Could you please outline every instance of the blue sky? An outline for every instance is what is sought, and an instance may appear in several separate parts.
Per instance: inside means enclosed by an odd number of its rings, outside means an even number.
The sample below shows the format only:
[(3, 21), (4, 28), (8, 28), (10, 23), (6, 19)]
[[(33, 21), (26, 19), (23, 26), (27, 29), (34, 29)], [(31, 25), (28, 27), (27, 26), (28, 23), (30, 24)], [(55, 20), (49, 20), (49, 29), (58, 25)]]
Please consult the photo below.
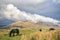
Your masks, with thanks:
[[(46, 20), (48, 19), (50, 19), (50, 20), (53, 19), (51, 22), (54, 20), (54, 22), (53, 23), (55, 23), (56, 21), (60, 21), (60, 0), (0, 0), (0, 24), (6, 24), (7, 23), (8, 24), (8, 23), (11, 23), (12, 21), (22, 21), (22, 20), (26, 20), (27, 19), (27, 16), (26, 16), (26, 18), (25, 18), (25, 15), (29, 15), (30, 16), (32, 15), (33, 18), (30, 19), (28, 19), (29, 21), (31, 20), (36, 22), (39, 22), (45, 18)], [(17, 10), (19, 10), (22, 14), (21, 15), (17, 16), (19, 14), (19, 12), (17, 14), (16, 13), (12, 13), (12, 11), (10, 11), (10, 9), (7, 9), (7, 8), (13, 8), (13, 9), (16, 9), (16, 10), (14, 10), (13, 12)], [(39, 15), (39, 18), (42, 16), (42, 18), (41, 19), (36, 18), (36, 20), (34, 20), (35, 18), (37, 16), (38, 17), (37, 15)], [(25, 15), (24, 16), (20, 16), (25, 13)], [(47, 22), (47, 21), (44, 20), (44, 21), (41, 22)], [(10, 17), (14, 16), (13, 18)], [(39, 21), (36, 21), (36, 20), (39, 20)], [(49, 20), (48, 22), (50, 22)], [(23, 18), (23, 19), (20, 19)], [(13, 10), (11, 9), (11, 10)], [(36, 16), (35, 15), (36, 14)], [(57, 20), (55, 21), (55, 20)], [(16, 15), (15, 15), (16, 14)], [(48, 17), (48, 18), (47, 17)], [(43, 19), (42, 19), (43, 18)], [(47, 18), (47, 19), (46, 19)], [(50, 18), (51, 18), (51, 19)]]

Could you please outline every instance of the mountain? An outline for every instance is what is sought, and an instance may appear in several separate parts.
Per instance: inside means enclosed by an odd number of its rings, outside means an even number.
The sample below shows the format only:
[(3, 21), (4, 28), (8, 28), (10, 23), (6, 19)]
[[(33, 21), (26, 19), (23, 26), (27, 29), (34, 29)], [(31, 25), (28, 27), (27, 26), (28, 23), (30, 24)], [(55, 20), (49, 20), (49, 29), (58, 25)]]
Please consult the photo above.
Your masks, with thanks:
[(8, 25), (9, 27), (13, 27), (24, 28), (37, 28), (35, 29), (40, 28), (51, 28), (51, 27), (55, 28), (59, 28), (59, 26), (58, 25), (54, 25), (50, 24), (52, 25), (41, 23), (35, 23), (27, 21), (22, 21), (24, 22), (17, 21), (19, 22), (15, 22), (13, 23)]

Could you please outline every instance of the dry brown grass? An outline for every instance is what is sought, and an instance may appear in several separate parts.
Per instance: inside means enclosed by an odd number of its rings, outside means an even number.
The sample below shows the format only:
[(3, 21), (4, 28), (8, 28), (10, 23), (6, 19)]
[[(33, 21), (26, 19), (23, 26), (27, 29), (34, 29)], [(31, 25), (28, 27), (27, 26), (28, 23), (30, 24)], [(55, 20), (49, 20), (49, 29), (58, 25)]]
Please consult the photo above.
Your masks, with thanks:
[(21, 39), (22, 40), (60, 40), (60, 30), (55, 30), (53, 31), (46, 31), (48, 32), (44, 31), (40, 32), (41, 31), (37, 31), (28, 35), (23, 35)]

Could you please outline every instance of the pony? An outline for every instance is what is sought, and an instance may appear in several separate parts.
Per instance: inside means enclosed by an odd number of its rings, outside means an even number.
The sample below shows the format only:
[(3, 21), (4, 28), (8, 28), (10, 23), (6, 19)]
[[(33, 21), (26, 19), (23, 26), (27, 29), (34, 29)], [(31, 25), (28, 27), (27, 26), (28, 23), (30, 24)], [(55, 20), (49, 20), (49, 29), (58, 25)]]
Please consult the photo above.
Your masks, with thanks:
[(39, 31), (42, 31), (42, 29), (39, 29)]
[[(10, 38), (12, 36), (20, 35), (19, 34), (19, 29), (12, 29), (9, 34)], [(15, 35), (15, 34), (16, 34), (17, 35)]]
[(50, 28), (49, 31), (54, 30), (56, 30), (54, 28)]

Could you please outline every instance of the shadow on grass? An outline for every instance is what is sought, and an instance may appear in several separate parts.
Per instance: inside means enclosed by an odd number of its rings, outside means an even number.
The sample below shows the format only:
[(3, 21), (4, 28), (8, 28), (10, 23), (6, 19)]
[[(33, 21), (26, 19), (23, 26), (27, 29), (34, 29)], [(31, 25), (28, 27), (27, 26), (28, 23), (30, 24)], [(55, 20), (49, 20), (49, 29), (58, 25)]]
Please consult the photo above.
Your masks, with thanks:
[(22, 34), (17, 35), (20, 36), (22, 36)]
[[(13, 37), (22, 36), (22, 34), (18, 34), (20, 35), (10, 36)], [(9, 36), (9, 35), (8, 34), (8, 36)]]

